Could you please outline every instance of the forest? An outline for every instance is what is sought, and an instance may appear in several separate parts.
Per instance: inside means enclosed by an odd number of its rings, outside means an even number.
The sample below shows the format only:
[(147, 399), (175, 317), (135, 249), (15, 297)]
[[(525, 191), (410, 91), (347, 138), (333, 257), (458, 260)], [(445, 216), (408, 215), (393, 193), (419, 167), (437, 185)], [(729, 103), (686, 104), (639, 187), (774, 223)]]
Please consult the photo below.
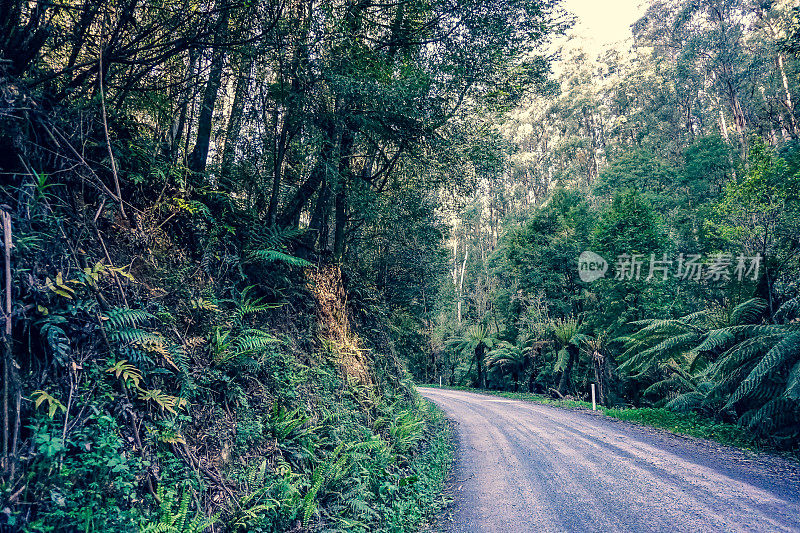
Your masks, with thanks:
[[(448, 267), (451, 279), (440, 288), (444, 307), (429, 320), (431, 353), (410, 358), (410, 369), (424, 383), (443, 377), (448, 384), (531, 392), (587, 400), (594, 382), (599, 402), (606, 405), (661, 407), (737, 424), (778, 447), (797, 450), (800, 440), (800, 334), (798, 315), (800, 159), (796, 97), (798, 86), (798, 6), (779, 2), (664, 2), (653, 2), (634, 26), (630, 50), (609, 49), (595, 58), (576, 48), (563, 58), (555, 89), (527, 99), (497, 125), (507, 145), (504, 164), (478, 180), (475, 193), (453, 204)], [(589, 276), (592, 260), (606, 269)]]
[(573, 44), (575, 17), (557, 0), (112, 0), (7, 1), (0, 4), (0, 214), (2, 225), (2, 428), (0, 459), (0, 531), (270, 532), (275, 531), (416, 531), (444, 506), (442, 491), (454, 454), (444, 414), (418, 396), (414, 384), (433, 383), (586, 400), (595, 385), (600, 405), (623, 408), (652, 407), (737, 425), (774, 449), (798, 452), (800, 438), (800, 6), (790, 0), (650, 0), (628, 43), (595, 53)]

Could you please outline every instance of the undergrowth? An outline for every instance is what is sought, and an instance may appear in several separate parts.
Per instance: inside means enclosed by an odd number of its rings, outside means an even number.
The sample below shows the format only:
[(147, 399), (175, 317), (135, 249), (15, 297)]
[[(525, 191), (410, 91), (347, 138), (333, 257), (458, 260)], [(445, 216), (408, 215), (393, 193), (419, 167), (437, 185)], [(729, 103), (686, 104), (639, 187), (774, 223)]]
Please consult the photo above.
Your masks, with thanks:
[(297, 232), (266, 231), (268, 237), (248, 235), (258, 220), (242, 223), (249, 215), (231, 203), (221, 217), (240, 222), (239, 229), (212, 218), (206, 210), (176, 211), (175, 218), (195, 232), (193, 244), (182, 243), (178, 231), (155, 230), (146, 236), (101, 208), (92, 223), (80, 218), (49, 191), (35, 196), (23, 185), (17, 191), (19, 204), (14, 212), (14, 312), (11, 381), (5, 383), (11, 406), (8, 461), (0, 469), (0, 531), (205, 532), (414, 531), (438, 509), (451, 452), (441, 414), (415, 394), (385, 332), (389, 329), (378, 302), (361, 311), (372, 320), (367, 327), (354, 319), (339, 266), (319, 268), (289, 253)]

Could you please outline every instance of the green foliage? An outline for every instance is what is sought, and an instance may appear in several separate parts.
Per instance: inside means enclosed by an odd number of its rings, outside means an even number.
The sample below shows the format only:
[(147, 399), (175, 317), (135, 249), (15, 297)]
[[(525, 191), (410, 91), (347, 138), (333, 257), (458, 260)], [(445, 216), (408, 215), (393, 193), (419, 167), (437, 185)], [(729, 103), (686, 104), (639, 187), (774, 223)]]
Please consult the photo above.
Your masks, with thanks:
[(179, 497), (179, 491), (171, 489), (165, 489), (163, 485), (159, 485), (157, 489), (157, 497), (160, 502), (157, 512), (157, 519), (144, 525), (140, 525), (139, 532), (144, 533), (201, 533), (206, 531), (217, 522), (217, 517), (206, 518), (202, 512), (197, 511), (191, 516), (190, 506), (193, 492), (184, 486)]
[(142, 473), (144, 464), (126, 453), (120, 428), (112, 416), (89, 416), (87, 423), (63, 438), (63, 424), (47, 419), (40, 419), (31, 428), (36, 457), (29, 465), (26, 474), (27, 480), (36, 482), (27, 489), (39, 503), (38, 518), (26, 526), (27, 531), (58, 531), (78, 529), (92, 531), (129, 531), (143, 514), (137, 504), (138, 478)]
[(292, 256), (282, 252), (274, 250), (255, 250), (250, 252), (250, 258), (254, 261), (258, 261), (266, 263), (279, 262), (290, 266), (307, 268), (308, 267), (313, 267), (314, 265), (308, 261), (297, 257)]

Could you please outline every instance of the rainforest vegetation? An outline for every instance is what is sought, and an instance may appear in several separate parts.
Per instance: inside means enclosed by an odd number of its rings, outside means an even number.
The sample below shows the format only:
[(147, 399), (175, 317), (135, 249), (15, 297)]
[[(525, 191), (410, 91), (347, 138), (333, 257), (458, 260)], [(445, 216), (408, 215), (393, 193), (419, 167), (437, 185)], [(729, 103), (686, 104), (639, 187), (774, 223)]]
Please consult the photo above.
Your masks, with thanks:
[[(606, 407), (652, 406), (735, 424), (781, 448), (797, 449), (800, 438), (800, 211), (800, 8), (785, 0), (654, 0), (633, 27), (633, 41), (597, 55), (565, 43), (574, 19), (556, 0), (262, 0), (69, 0), (50, 2), (11, 0), (0, 4), (0, 215), (2, 219), (2, 434), (0, 438), (0, 531), (415, 531), (438, 511), (452, 453), (446, 420), (414, 391), (414, 383), (432, 382), (587, 399), (592, 383)], [(604, 276), (589, 280), (578, 257), (606, 263)]]
[[(509, 146), (503, 166), (479, 182), (477, 191), (452, 210), (449, 262), (450, 280), (439, 290), (446, 305), (429, 319), (431, 358), (421, 350), (410, 356), (412, 373), (421, 380), (525, 392), (588, 400), (594, 383), (598, 401), (607, 406), (660, 408), (742, 426), (749, 434), (776, 447), (797, 450), (800, 445), (800, 323), (798, 319), (800, 160), (797, 107), (799, 7), (792, 2), (696, 1), (653, 1), (633, 27), (632, 46), (611, 48), (593, 57), (577, 47), (564, 52), (555, 77), (558, 89), (535, 95), (505, 115), (498, 127)], [(606, 268), (604, 276), (591, 277), (587, 257)]]

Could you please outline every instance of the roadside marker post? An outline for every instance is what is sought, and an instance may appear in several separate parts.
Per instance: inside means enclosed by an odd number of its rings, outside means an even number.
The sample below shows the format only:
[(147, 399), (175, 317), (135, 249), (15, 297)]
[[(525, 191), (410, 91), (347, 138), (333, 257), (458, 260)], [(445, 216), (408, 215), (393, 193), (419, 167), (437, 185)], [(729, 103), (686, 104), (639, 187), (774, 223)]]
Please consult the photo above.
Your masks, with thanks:
[(591, 385), (592, 406), (593, 411), (596, 411), (595, 390), (595, 385), (593, 382)]
[(439, 385), (441, 389), (442, 383), (442, 377), (440, 374)]

